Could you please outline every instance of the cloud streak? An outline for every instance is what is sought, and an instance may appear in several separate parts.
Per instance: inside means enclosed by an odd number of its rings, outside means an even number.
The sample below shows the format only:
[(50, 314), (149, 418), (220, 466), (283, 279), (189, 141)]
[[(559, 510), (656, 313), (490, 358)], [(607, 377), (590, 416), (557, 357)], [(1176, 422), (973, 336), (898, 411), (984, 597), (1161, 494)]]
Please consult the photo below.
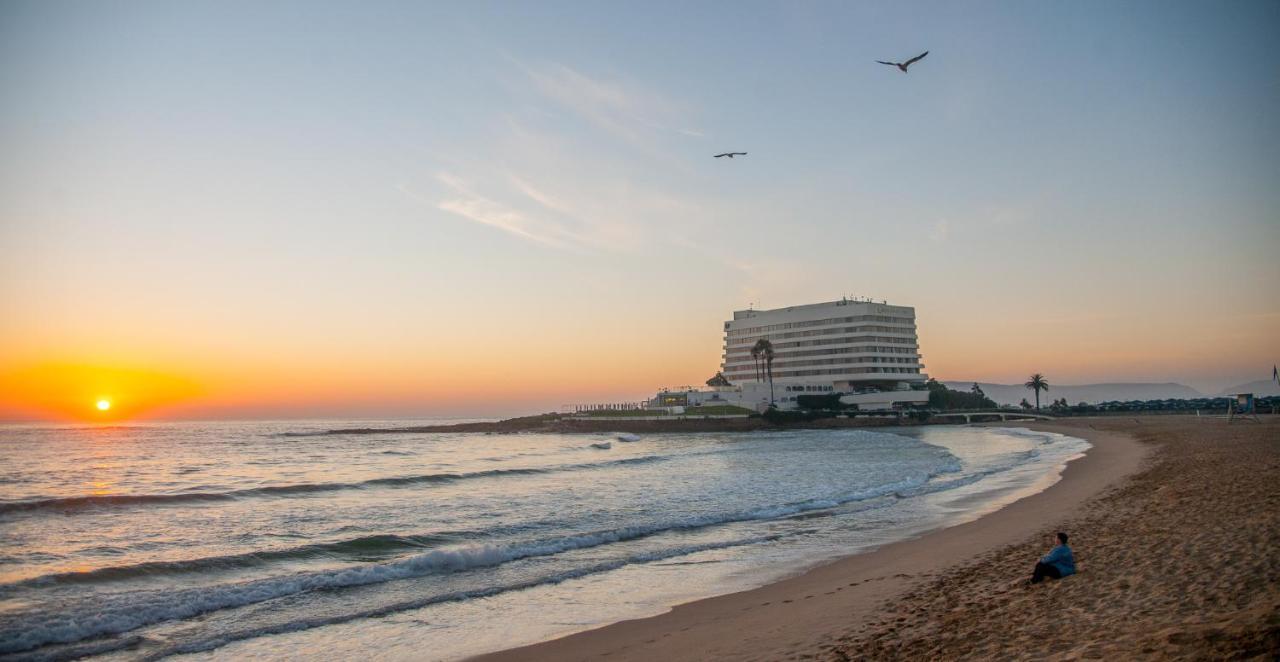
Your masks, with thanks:
[(632, 252), (649, 245), (698, 246), (695, 236), (706, 223), (705, 206), (678, 193), (686, 179), (673, 174), (688, 168), (687, 158), (672, 143), (702, 138), (704, 134), (690, 127), (680, 104), (632, 83), (593, 78), (560, 63), (529, 65), (508, 57), (522, 75), (523, 84), (513, 85), (514, 109), (498, 112), (488, 148), (445, 159), (428, 185), (415, 187), (421, 194), (402, 186), (401, 190), (424, 203), (459, 218), (499, 230), (511, 236), (549, 248), (582, 253), (601, 251)]
[(514, 61), (537, 92), (608, 133), (637, 146), (646, 145), (647, 133), (655, 131), (699, 138), (706, 136), (702, 131), (683, 125), (680, 105), (660, 94), (646, 90), (636, 85), (593, 78), (562, 64), (551, 63), (536, 66)]
[(419, 201), (444, 211), (476, 223), (494, 228), (519, 238), (550, 247), (565, 250), (580, 250), (588, 241), (583, 237), (560, 224), (516, 208), (478, 193), (463, 179), (451, 173), (443, 172), (436, 175), (435, 180), (445, 188), (445, 196), (438, 200), (428, 199), (403, 185), (398, 187), (402, 192)]

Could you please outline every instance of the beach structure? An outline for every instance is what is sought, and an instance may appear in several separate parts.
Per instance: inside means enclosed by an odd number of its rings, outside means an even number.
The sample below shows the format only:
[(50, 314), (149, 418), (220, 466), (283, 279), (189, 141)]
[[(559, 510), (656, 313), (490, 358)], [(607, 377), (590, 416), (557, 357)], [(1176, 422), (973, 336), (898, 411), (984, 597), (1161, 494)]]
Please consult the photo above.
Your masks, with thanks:
[(693, 407), (711, 404), (730, 404), (763, 411), (771, 402), (781, 409), (794, 409), (801, 395), (840, 394), (840, 401), (864, 411), (890, 410), (923, 405), (928, 403), (927, 379), (919, 350), (914, 308), (874, 301), (846, 299), (767, 310), (750, 309), (734, 311), (732, 319), (725, 322), (721, 370), (707, 383), (708, 389), (666, 389), (651, 402), (660, 407)]
[(1229, 402), (1227, 415), (1229, 423), (1239, 421), (1261, 422), (1257, 415), (1256, 402), (1253, 393), (1242, 393), (1233, 395), (1233, 399)]

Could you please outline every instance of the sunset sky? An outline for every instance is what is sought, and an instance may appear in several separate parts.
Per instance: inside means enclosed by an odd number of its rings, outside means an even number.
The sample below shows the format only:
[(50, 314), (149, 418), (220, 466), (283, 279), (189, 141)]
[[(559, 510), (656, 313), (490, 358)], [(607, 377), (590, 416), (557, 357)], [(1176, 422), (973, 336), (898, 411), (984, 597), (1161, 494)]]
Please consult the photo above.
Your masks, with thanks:
[[(737, 3), (53, 2), (0, 3), (0, 420), (95, 419), (95, 402), (111, 397), (113, 418), (190, 417), (506, 415), (550, 410), (563, 403), (641, 399), (662, 386), (700, 384), (717, 370), (724, 322), (736, 310), (867, 296), (916, 307), (926, 371), (938, 379), (1013, 382), (1040, 371), (1054, 384), (1174, 380), (1207, 392), (1269, 376), (1280, 350), (1280, 2)], [(908, 58), (931, 52), (906, 75), (873, 61)], [(710, 156), (730, 149), (750, 154), (731, 161)]]

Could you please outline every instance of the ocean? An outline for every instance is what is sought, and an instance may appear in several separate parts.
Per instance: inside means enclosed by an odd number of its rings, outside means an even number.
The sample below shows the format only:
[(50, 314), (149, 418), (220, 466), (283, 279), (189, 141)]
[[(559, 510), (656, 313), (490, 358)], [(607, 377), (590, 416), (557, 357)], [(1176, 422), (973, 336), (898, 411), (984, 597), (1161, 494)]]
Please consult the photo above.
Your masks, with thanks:
[(1089, 447), (1082, 439), (1024, 429), (943, 426), (741, 433), (651, 434), (626, 442), (613, 435), (432, 433), (322, 434), (327, 429), (371, 426), (367, 421), (277, 421), (222, 423), (162, 423), (114, 427), (0, 426), (0, 659), (324, 659), (376, 654), (379, 659), (450, 659), (522, 645), (624, 619), (653, 615), (683, 601), (760, 586), (829, 560), (969, 520), (1053, 484), (1065, 463)]

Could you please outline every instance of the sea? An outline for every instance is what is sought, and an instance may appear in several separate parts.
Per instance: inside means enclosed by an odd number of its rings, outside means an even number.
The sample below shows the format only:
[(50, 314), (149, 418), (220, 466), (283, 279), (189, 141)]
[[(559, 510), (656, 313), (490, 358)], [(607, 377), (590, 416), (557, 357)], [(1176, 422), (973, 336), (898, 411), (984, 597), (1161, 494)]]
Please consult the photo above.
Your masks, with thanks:
[(675, 604), (764, 585), (830, 560), (970, 520), (1051, 485), (1089, 443), (1076, 438), (1014, 427), (923, 426), (895, 428), (629, 435), (622, 420), (616, 434), (330, 433), (333, 429), (405, 426), (431, 421), (262, 421), (95, 426), (9, 425), (0, 427), (0, 660), (343, 659), (372, 654), (381, 660), (459, 659), (662, 612)]

